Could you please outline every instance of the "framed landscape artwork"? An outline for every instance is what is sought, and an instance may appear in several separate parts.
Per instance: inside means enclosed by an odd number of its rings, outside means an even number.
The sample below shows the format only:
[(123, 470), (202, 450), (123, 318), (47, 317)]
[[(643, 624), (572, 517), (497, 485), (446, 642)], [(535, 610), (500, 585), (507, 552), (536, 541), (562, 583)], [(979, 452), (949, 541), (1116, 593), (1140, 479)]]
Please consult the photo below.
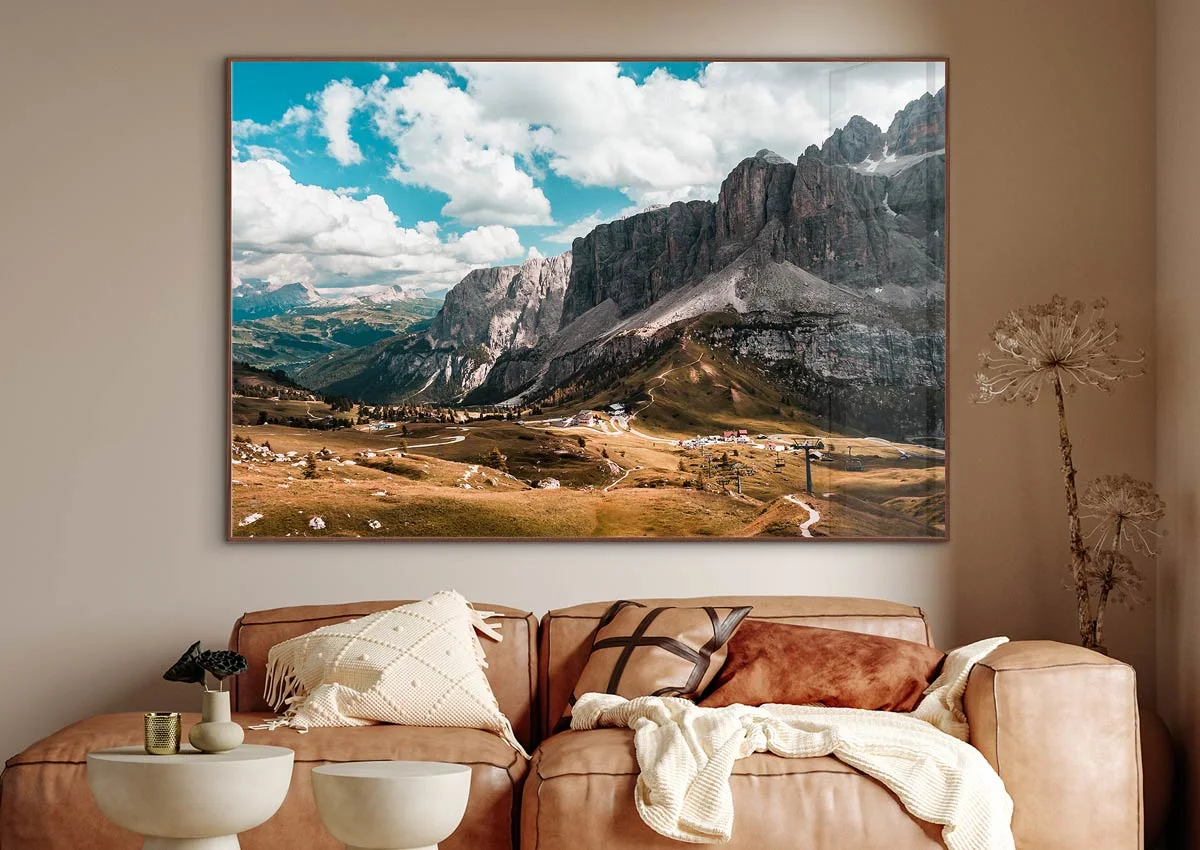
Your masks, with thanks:
[(945, 61), (360, 61), (235, 59), (229, 62), (229, 538), (234, 539), (942, 539), (946, 538), (947, 69)]

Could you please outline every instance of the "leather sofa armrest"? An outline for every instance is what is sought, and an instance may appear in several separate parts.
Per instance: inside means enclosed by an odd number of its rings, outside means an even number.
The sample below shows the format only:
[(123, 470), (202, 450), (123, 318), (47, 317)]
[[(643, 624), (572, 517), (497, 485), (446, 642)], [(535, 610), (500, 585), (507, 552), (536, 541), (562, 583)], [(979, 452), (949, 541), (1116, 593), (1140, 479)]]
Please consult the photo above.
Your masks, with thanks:
[(1140, 850), (1143, 846), (1141, 754), (1135, 671), (1130, 666), (1088, 649), (1050, 641), (1009, 642), (994, 651), (971, 672), (964, 698), (971, 742), (998, 772), (1014, 802), (1013, 830), (1017, 850)]

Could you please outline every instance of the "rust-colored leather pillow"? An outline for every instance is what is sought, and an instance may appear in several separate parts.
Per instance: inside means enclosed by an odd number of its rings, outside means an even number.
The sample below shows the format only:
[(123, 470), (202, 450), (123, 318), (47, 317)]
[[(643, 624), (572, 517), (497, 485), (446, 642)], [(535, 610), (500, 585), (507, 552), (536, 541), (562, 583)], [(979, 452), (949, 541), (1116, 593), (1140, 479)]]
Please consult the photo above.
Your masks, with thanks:
[(639, 603), (622, 601), (614, 604), (601, 620), (587, 661), (556, 731), (569, 728), (572, 707), (583, 694), (591, 692), (616, 694), (630, 699), (641, 696), (667, 696), (694, 699), (708, 687), (724, 663), (727, 644), (752, 608), (676, 607), (649, 608)]
[(914, 710), (926, 688), (938, 674), (946, 654), (931, 647), (899, 639), (824, 628), (746, 620), (729, 642), (727, 660), (700, 705), (713, 708), (736, 704), (755, 706), (771, 703), (803, 705), (807, 704), (902, 712)]

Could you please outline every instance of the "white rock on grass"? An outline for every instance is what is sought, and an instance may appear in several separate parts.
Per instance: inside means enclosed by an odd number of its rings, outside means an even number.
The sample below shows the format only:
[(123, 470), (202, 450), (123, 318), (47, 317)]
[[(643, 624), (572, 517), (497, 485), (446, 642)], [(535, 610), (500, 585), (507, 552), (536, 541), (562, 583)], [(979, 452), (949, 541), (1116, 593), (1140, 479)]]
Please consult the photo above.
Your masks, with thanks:
[(309, 521), (310, 528), (317, 530), (325, 529), (326, 525), (325, 520), (319, 516), (314, 516)]
[(373, 530), (377, 530), (381, 529), (382, 525), (380, 521), (372, 519), (368, 522), (368, 526)]
[(259, 513), (253, 513), (248, 515), (239, 523), (239, 527), (243, 527), (251, 524), (263, 518), (263, 514)]

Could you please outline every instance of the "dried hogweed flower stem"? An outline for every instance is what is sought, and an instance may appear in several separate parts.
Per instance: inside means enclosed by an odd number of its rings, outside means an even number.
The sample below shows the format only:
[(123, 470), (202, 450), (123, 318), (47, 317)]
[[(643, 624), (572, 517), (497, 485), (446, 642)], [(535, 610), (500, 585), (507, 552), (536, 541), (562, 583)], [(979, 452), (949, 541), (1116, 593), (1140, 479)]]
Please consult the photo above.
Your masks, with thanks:
[[(1116, 560), (1112, 559), (1109, 563), (1101, 583), (1094, 622), (1094, 646), (1099, 649), (1104, 648), (1103, 635), (1105, 613), (1113, 583)], [(1116, 535), (1111, 546), (1113, 552), (1119, 551), (1119, 542), (1121, 538), (1123, 520), (1119, 517), (1116, 521)]]
[(1058, 416), (1060, 447), (1068, 516), (1071, 557), (1071, 572), (1077, 598), (1078, 626), (1083, 645), (1087, 647), (1096, 647), (1094, 630), (1090, 627), (1092, 622), (1090, 599), (1086, 577), (1087, 551), (1084, 543), (1079, 513), (1079, 504), (1076, 483), (1076, 470), (1073, 463), (1072, 446), (1067, 427), (1064, 390), (1060, 377), (1056, 374), (1053, 381)]

